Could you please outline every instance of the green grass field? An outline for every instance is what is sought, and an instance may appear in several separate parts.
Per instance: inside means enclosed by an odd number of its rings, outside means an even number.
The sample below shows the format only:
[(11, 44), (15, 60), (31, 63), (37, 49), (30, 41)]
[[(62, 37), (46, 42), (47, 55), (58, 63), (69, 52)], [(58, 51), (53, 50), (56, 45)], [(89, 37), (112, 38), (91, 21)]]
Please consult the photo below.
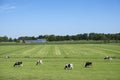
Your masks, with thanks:
[[(120, 45), (118, 44), (61, 44), (55, 45), (49, 44), (43, 44), (41, 45), (0, 45), (0, 80), (120, 80)], [(72, 63), (74, 66), (73, 70), (64, 70), (64, 65), (68, 63)], [(22, 61), (24, 66), (22, 67), (13, 67), (13, 64), (18, 61)], [(84, 68), (84, 65), (86, 61), (91, 61), (93, 64), (93, 66), (89, 68)], [(113, 57), (113, 60), (109, 61), (105, 61), (103, 58), (106, 56), (110, 56)], [(38, 59), (42, 59), (43, 60), (43, 64), (38, 66), (35, 65)], [(5, 56), (10, 56), (9, 60), (5, 58)]]

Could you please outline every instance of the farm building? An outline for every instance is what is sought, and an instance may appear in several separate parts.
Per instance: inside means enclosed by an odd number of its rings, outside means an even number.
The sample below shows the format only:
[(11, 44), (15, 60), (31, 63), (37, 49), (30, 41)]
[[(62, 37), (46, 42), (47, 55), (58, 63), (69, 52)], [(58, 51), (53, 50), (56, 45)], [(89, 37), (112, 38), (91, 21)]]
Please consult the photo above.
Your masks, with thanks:
[(35, 40), (20, 40), (20, 43), (42, 43), (46, 42), (46, 39), (39, 39)]

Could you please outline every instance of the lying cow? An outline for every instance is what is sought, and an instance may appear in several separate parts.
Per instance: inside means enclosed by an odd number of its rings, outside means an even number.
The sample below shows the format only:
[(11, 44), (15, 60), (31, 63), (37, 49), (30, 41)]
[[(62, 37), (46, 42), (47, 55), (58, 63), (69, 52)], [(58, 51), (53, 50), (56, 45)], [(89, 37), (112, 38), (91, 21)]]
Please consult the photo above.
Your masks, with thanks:
[(66, 64), (64, 68), (65, 70), (68, 69), (73, 69), (73, 64)]
[(85, 65), (85, 67), (92, 66), (92, 62), (86, 62)]
[(108, 56), (104, 57), (104, 60), (112, 60), (112, 57)]
[(15, 62), (13, 66), (15, 67), (16, 66), (23, 66), (22, 62)]
[(36, 65), (43, 64), (42, 60), (38, 60), (36, 64)]

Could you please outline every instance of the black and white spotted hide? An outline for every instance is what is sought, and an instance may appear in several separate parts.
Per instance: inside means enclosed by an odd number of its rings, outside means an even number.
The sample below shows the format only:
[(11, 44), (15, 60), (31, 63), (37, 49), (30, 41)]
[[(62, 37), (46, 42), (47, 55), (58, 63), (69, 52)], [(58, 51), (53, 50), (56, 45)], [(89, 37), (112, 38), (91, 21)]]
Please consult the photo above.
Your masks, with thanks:
[(92, 62), (86, 62), (85, 64), (85, 68), (86, 67), (92, 66)]
[(15, 67), (16, 66), (23, 66), (22, 62), (15, 62), (13, 66)]

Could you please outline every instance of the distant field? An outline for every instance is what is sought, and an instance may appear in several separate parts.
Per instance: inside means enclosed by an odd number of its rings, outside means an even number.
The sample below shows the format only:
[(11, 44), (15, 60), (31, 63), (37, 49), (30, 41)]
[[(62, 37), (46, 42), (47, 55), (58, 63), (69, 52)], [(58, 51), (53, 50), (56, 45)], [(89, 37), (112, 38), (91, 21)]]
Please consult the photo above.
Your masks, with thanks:
[[(40, 45), (0, 45), (0, 80), (120, 80), (120, 75), (119, 77), (120, 71), (120, 45), (118, 44), (61, 44), (57, 45), (47, 44), (44, 44)], [(73, 63), (74, 67), (74, 69), (72, 70), (64, 70), (64, 65), (67, 63)], [(23, 67), (18, 67), (14, 68), (13, 65), (15, 61), (22, 61), (24, 65)], [(91, 61), (93, 62), (93, 66), (90, 68), (84, 68), (84, 65), (86, 61)], [(38, 59), (42, 59), (43, 61), (43, 65), (36, 66), (35, 64)], [(113, 57), (113, 60), (111, 61), (106, 61), (103, 59), (105, 56), (109, 56)], [(9, 60), (5, 58), (6, 56), (10, 56)]]

